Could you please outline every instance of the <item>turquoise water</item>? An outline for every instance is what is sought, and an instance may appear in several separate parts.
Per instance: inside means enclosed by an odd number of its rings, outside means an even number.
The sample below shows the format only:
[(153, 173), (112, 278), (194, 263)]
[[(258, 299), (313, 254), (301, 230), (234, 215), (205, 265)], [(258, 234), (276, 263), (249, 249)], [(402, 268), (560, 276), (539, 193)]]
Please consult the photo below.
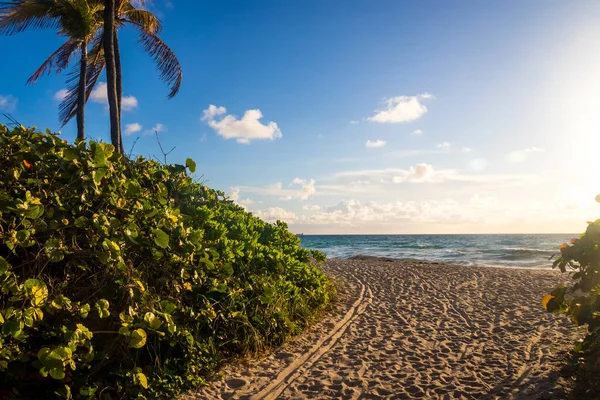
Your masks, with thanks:
[(558, 256), (558, 249), (561, 244), (578, 235), (574, 234), (529, 234), (525, 235), (307, 235), (301, 236), (302, 245), (307, 248), (320, 250), (329, 257), (346, 258), (359, 255), (434, 261), (466, 265), (535, 268), (550, 268), (552, 264), (551, 256)]

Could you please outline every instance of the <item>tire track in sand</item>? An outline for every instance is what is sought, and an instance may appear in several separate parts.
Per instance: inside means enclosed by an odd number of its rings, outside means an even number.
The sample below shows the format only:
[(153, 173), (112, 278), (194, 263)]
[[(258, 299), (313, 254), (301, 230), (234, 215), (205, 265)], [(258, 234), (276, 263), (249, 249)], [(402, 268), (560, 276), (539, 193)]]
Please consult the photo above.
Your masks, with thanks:
[(373, 295), (370, 287), (354, 276), (360, 286), (361, 290), (358, 298), (353, 304), (342, 320), (338, 322), (327, 336), (323, 339), (319, 341), (307, 352), (292, 363), (280, 373), (274, 381), (257, 393), (250, 397), (251, 400), (266, 399), (264, 400), (275, 399), (291, 384), (304, 373), (328, 351), (335, 345), (355, 319), (363, 313), (368, 305), (372, 303)]

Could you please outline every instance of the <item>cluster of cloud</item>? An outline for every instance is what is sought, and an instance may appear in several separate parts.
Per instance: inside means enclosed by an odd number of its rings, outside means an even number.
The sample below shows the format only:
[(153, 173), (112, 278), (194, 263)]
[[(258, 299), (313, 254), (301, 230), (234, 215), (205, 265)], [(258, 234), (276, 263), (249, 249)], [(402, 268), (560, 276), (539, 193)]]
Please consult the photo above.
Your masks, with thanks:
[(368, 118), (369, 121), (380, 123), (399, 123), (412, 121), (420, 118), (428, 111), (425, 105), (421, 103), (422, 100), (434, 98), (434, 96), (428, 93), (424, 93), (416, 96), (400, 96), (389, 98), (384, 101), (386, 107), (381, 110), (376, 110), (374, 115)]
[[(108, 105), (107, 82), (99, 82), (89, 95), (89, 100), (96, 103)], [(136, 97), (132, 96), (123, 96), (121, 100), (121, 106), (122, 110), (127, 111), (131, 111), (138, 107), (138, 101)], [(61, 101), (66, 97), (68, 93), (68, 89), (59, 89), (53, 96), (54, 100)]]
[[(94, 89), (90, 94), (89, 100), (96, 103), (103, 104), (108, 104), (107, 83), (105, 82), (99, 82)], [(121, 100), (121, 106), (122, 110), (126, 111), (130, 111), (138, 107), (138, 101), (136, 97), (132, 96), (123, 96)]]
[(279, 220), (292, 224), (296, 222), (298, 218), (294, 212), (284, 210), (283, 208), (277, 207), (271, 207), (264, 210), (258, 210), (251, 212), (256, 216), (268, 222), (275, 222)]
[(386, 145), (386, 141), (382, 140), (370, 141), (372, 140), (367, 140), (366, 144), (365, 145), (366, 148), (378, 148), (383, 147)]
[(393, 183), (412, 183), (435, 182), (441, 182), (456, 175), (456, 171), (452, 170), (442, 170), (438, 171), (430, 164), (424, 163), (420, 163), (405, 169), (398, 169), (394, 168), (375, 170), (360, 170), (339, 172), (332, 175), (332, 181), (338, 183), (343, 186), (344, 184), (353, 183), (367, 184), (372, 183), (386, 184)]
[(417, 129), (413, 131), (412, 134), (418, 136), (423, 134), (421, 133), (423, 133), (421, 129)]
[(451, 148), (451, 144), (449, 142), (445, 141), (437, 145), (437, 148), (447, 150)]
[(10, 95), (0, 95), (0, 110), (9, 112), (14, 110), (16, 107), (18, 100), (18, 99)]
[(364, 203), (358, 200), (353, 199), (341, 201), (333, 206), (327, 207), (310, 215), (295, 219), (294, 222), (300, 221), (304, 224), (329, 225), (351, 225), (365, 223), (375, 223), (398, 224), (409, 222), (448, 223), (467, 222), (474, 223), (480, 221), (480, 218), (470, 216), (465, 212), (461, 212), (460, 204), (451, 199), (436, 201), (417, 201), (380, 203), (372, 201)]
[(290, 188), (284, 188), (281, 182), (259, 187), (241, 187), (239, 188), (246, 192), (255, 193), (263, 195), (276, 196), (281, 200), (287, 201), (292, 199), (307, 200), (314, 195), (317, 191), (315, 184), (317, 182), (313, 179), (308, 179), (294, 178), (288, 186)]
[(247, 110), (241, 119), (231, 115), (222, 116), (226, 113), (226, 108), (221, 106), (210, 105), (207, 109), (203, 111), (203, 116), (201, 120), (206, 121), (211, 128), (218, 134), (226, 139), (236, 139), (237, 142), (246, 144), (253, 140), (274, 140), (282, 137), (282, 133), (277, 124), (271, 121), (265, 125), (259, 121), (264, 117), (259, 109)]
[(240, 199), (240, 188), (238, 187), (231, 187), (230, 190), (229, 195), (229, 199), (246, 209), (247, 207), (248, 206), (254, 203), (252, 199), (246, 198), (248, 199)]

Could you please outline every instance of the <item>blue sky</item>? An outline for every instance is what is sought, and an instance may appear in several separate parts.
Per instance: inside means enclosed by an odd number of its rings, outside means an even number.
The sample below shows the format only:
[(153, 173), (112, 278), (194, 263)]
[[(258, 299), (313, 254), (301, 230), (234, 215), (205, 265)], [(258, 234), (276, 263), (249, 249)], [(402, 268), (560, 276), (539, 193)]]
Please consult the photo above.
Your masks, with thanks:
[[(577, 232), (600, 214), (594, 197), (600, 190), (600, 169), (597, 164), (600, 132), (600, 2), (543, 0), (488, 2), (458, 1), (205, 1), (157, 0), (149, 6), (165, 23), (161, 37), (177, 53), (185, 74), (181, 91), (173, 100), (167, 100), (168, 88), (160, 81), (150, 59), (140, 49), (132, 30), (121, 31), (125, 94), (130, 108), (123, 112), (123, 129), (137, 130), (124, 138), (126, 150), (140, 136), (133, 153), (151, 157), (160, 153), (151, 131), (158, 126), (164, 147), (177, 146), (168, 161), (181, 164), (188, 156), (198, 161), (198, 177), (212, 187), (223, 190), (249, 210), (268, 220), (284, 219), (296, 233), (458, 233)], [(62, 42), (51, 29), (0, 38), (7, 62), (0, 63), (0, 111), (9, 112), (22, 123), (61, 132), (70, 141), (76, 134), (75, 122), (59, 127), (57, 94), (65, 87), (65, 76), (50, 75), (33, 86), (24, 85), (28, 77)], [(87, 136), (109, 141), (109, 123), (103, 94), (99, 90), (87, 107)]]

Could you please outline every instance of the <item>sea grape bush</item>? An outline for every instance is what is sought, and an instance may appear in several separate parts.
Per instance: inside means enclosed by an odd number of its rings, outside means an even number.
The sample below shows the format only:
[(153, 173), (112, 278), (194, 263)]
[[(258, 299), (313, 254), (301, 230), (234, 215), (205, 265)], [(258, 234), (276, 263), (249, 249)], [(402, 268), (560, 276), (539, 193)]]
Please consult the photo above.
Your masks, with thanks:
[(259, 351), (299, 332), (330, 300), (335, 292), (324, 274), (311, 261), (325, 259), (323, 254), (301, 248), (298, 240), (282, 222), (268, 224), (227, 199), (225, 195), (193, 181), (187, 173), (197, 167), (190, 158), (184, 165), (165, 165), (141, 158), (131, 161), (116, 153), (111, 144), (81, 141), (72, 146), (52, 133), (0, 125), (0, 360), (1, 398), (50, 398), (103, 399), (130, 398), (151, 399), (176, 397), (180, 392), (203, 383), (202, 376), (215, 368), (221, 359), (245, 352)]
[(579, 372), (581, 378), (579, 382), (586, 382), (585, 387), (581, 387), (581, 393), (576, 394), (588, 398), (600, 398), (600, 382), (598, 378), (600, 371), (600, 219), (589, 223), (585, 233), (578, 238), (571, 239), (570, 243), (565, 243), (560, 246), (560, 257), (554, 261), (553, 266), (564, 273), (568, 271), (572, 273), (570, 284), (557, 287), (542, 299), (542, 304), (547, 311), (567, 314), (573, 323), (579, 325), (586, 325), (589, 333), (582, 343), (578, 344), (575, 350), (579, 353), (581, 362)]

